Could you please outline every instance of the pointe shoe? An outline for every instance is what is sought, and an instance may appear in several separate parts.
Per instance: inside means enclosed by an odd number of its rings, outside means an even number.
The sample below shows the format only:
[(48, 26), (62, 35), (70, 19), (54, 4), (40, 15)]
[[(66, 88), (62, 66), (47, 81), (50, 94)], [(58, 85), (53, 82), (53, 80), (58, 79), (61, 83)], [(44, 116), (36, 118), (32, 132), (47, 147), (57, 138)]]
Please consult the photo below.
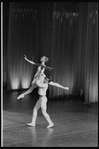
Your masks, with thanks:
[(31, 123), (27, 123), (28, 126), (35, 126), (35, 124)]
[(46, 127), (49, 128), (50, 128), (54, 126), (53, 122), (52, 124), (50, 124)]
[(17, 99), (24, 98), (24, 95), (22, 94), (18, 96)]

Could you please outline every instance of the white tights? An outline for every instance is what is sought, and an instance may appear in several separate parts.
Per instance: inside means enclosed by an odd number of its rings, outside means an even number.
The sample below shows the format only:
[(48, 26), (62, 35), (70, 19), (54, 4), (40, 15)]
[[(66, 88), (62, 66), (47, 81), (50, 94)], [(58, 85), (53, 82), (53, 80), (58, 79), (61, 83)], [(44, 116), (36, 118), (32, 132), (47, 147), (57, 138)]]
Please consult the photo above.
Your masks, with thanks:
[(32, 86), (25, 92), (21, 94), (17, 97), (17, 99), (24, 98), (24, 96), (32, 92), (34, 88), (37, 88), (37, 85), (36, 84), (32, 84)]
[(30, 125), (35, 126), (36, 122), (37, 115), (37, 111), (38, 111), (40, 107), (42, 112), (42, 113), (47, 121), (48, 121), (49, 124), (47, 128), (49, 128), (53, 126), (54, 125), (51, 120), (50, 117), (46, 111), (47, 107), (47, 97), (45, 96), (40, 96), (40, 97), (35, 106), (33, 110), (33, 114), (32, 121), (30, 124)]

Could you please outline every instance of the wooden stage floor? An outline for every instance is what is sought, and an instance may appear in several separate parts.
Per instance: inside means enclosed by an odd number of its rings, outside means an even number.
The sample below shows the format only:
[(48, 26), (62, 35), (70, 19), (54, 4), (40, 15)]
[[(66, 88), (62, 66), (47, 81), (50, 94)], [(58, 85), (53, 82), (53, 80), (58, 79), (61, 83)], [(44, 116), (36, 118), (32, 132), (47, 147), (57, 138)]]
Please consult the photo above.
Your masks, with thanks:
[(3, 98), (3, 147), (98, 147), (98, 103), (95, 103), (88, 106), (89, 105), (84, 105), (81, 101), (80, 97), (72, 97), (65, 99), (49, 99), (47, 104), (48, 108), (47, 111), (51, 118), (55, 126), (51, 128), (50, 129), (46, 128), (48, 124), (41, 112), (41, 110), (38, 111), (38, 114), (36, 127), (30, 127), (26, 125), (27, 123), (31, 122), (33, 108), (38, 98), (38, 96), (37, 95), (32, 93), (28, 95), (23, 99), (18, 100), (16, 99), (18, 95), (23, 92), (8, 92), (4, 91)]

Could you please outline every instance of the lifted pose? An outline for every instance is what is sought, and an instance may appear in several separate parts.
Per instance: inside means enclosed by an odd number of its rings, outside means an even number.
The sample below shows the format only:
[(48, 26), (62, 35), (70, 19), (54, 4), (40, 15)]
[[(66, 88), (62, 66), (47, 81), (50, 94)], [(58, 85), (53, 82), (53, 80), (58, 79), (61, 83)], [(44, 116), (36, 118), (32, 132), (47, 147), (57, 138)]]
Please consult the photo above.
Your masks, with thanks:
[(42, 113), (47, 121), (48, 121), (49, 125), (48, 124), (47, 128), (50, 128), (54, 126), (53, 122), (51, 121), (50, 117), (46, 111), (47, 109), (47, 101), (46, 92), (48, 88), (48, 84), (53, 86), (61, 88), (66, 90), (70, 90), (69, 89), (68, 87), (65, 87), (57, 83), (53, 82), (52, 81), (50, 78), (45, 78), (47, 77), (44, 78), (43, 74), (39, 80), (37, 80), (36, 84), (37, 84), (39, 88), (38, 89), (39, 99), (36, 104), (33, 110), (32, 122), (27, 124), (29, 126), (35, 126), (36, 124), (37, 112), (39, 109), (40, 107), (42, 112)]
[(27, 58), (24, 54), (24, 59), (30, 63), (34, 65), (38, 66), (37, 71), (31, 84), (31, 86), (28, 90), (17, 97), (17, 99), (24, 98), (24, 96), (32, 92), (34, 88), (36, 88), (37, 87), (36, 82), (39, 78), (42, 73), (45, 77), (44, 71), (46, 70), (44, 69), (51, 70), (52, 68), (45, 65), (45, 61), (46, 63), (49, 59), (45, 56), (41, 57), (40, 61), (41, 61), (40, 65), (39, 63), (34, 63), (36, 62), (31, 61), (28, 59)]

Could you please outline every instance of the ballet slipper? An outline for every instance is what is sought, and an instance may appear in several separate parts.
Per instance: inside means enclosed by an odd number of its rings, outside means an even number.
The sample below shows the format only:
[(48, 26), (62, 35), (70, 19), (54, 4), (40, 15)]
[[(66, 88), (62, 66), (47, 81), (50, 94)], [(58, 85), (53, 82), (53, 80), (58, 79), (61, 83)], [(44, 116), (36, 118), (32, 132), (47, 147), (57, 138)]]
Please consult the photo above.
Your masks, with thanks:
[(22, 94), (18, 96), (17, 99), (24, 98), (24, 95)]
[(27, 123), (28, 126), (35, 126), (35, 123), (34, 125), (31, 121), (31, 123)]
[(49, 128), (50, 128), (54, 126), (53, 122), (52, 124), (50, 124), (46, 127)]

